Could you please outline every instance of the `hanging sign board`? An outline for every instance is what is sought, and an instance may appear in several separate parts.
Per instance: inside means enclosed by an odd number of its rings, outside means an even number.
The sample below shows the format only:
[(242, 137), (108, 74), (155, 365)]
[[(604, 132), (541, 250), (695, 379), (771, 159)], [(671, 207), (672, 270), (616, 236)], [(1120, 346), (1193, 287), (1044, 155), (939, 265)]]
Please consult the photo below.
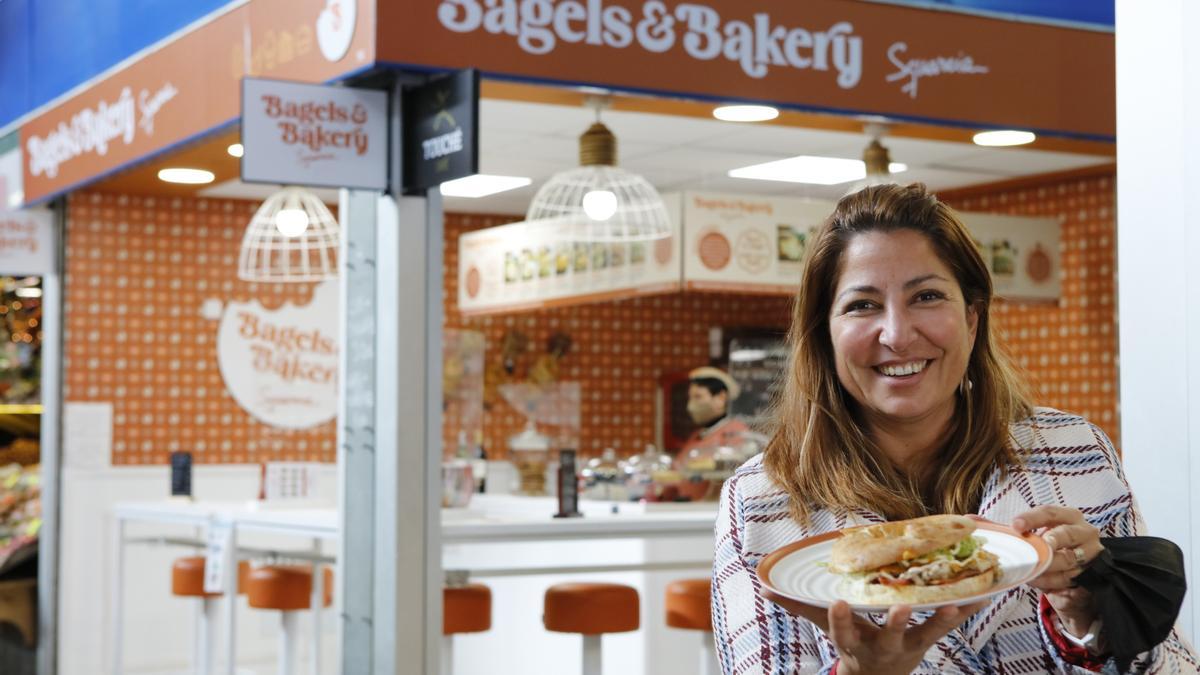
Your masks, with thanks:
[(442, 183), (478, 173), (478, 125), (479, 75), (473, 68), (456, 72), (404, 92), (404, 151), (404, 190), (416, 192), (436, 187)]
[(54, 223), (52, 211), (44, 209), (18, 210), (24, 200), (22, 166), (22, 153), (15, 133), (0, 139), (0, 275), (16, 276), (21, 275), (43, 276), (54, 273)]
[(52, 274), (54, 270), (54, 231), (53, 214), (47, 209), (31, 209), (19, 211), (7, 211), (0, 207), (0, 275), (17, 276), (25, 275), (40, 276)]
[(336, 281), (325, 281), (314, 288), (311, 301), (307, 305), (295, 306), (286, 303), (277, 309), (268, 309), (256, 301), (230, 303), (225, 307), (218, 330), (217, 354), (220, 373), (233, 399), (256, 419), (270, 426), (288, 429), (302, 429), (317, 426), (334, 418), (337, 412), (338, 331), (337, 326), (339, 288)]
[(242, 139), (244, 154), (241, 160), (241, 179), (246, 182), (383, 190), (387, 181), (387, 94), (381, 91), (299, 83), (245, 77), (242, 82)]
[(794, 294), (799, 283), (802, 262), (807, 243), (834, 206), (831, 202), (743, 195), (698, 193), (689, 192), (683, 195), (683, 227), (685, 244), (683, 262), (685, 284), (688, 289), (736, 292)]
[(647, 294), (677, 291), (680, 287), (679, 196), (663, 195), (672, 226), (672, 235), (666, 238), (642, 242), (589, 242), (572, 240), (565, 225), (548, 225), (523, 222), (465, 233), (459, 238), (458, 305), (463, 314), (476, 314), (581, 304)]

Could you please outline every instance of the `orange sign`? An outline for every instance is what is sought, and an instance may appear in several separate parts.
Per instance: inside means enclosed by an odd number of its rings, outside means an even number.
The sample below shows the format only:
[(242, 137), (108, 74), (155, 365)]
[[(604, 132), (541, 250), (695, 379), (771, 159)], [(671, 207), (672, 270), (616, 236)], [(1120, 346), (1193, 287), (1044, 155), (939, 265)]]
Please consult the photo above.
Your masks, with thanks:
[(374, 2), (370, 0), (252, 0), (181, 36), (26, 123), (21, 129), (26, 204), (36, 203), (237, 118), (240, 113), (240, 80), (245, 75), (321, 83), (374, 63)]
[(983, 127), (1016, 128), (1109, 140), (1115, 133), (1115, 54), (1112, 34), (881, 4), (827, 0), (780, 2), (733, 0), (536, 0), (498, 3), (481, 0), (442, 0), (379, 5), (379, 61), (451, 68), (477, 67), (487, 74), (732, 100), (762, 101), (808, 109), (881, 114), (893, 117)]

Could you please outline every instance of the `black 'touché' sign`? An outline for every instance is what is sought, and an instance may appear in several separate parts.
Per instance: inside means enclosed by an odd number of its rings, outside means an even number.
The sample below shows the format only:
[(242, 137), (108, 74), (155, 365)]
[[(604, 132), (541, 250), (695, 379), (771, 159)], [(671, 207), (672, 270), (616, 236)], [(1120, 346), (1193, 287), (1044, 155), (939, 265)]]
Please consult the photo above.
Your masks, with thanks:
[(435, 187), (444, 182), (478, 173), (478, 121), (479, 75), (476, 69), (458, 71), (404, 92), (403, 101), (403, 150), (404, 154), (403, 183), (406, 192), (415, 192)]

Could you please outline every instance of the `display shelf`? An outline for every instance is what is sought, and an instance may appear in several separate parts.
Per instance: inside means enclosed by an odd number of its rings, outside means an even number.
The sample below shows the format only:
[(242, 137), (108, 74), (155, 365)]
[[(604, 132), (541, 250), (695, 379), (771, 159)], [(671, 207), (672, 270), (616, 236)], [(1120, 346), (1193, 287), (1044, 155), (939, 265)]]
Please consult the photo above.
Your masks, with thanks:
[(40, 404), (0, 404), (0, 414), (41, 414), (43, 411), (43, 406)]

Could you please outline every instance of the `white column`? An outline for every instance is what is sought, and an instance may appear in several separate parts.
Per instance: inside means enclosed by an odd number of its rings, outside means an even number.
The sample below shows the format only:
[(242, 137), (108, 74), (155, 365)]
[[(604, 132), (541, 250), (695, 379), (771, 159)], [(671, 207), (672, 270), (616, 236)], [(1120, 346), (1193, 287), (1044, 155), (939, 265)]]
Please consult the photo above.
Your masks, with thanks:
[[(1200, 577), (1200, 563), (1194, 544), (1200, 538), (1200, 468), (1200, 189), (1200, 47), (1192, 37), (1200, 25), (1200, 4), (1192, 0), (1116, 0), (1116, 46), (1118, 166), (1117, 199), (1121, 441), (1127, 473), (1151, 534), (1170, 538), (1182, 547), (1192, 581)], [(1185, 632), (1195, 640), (1196, 606), (1189, 597), (1179, 620)]]

